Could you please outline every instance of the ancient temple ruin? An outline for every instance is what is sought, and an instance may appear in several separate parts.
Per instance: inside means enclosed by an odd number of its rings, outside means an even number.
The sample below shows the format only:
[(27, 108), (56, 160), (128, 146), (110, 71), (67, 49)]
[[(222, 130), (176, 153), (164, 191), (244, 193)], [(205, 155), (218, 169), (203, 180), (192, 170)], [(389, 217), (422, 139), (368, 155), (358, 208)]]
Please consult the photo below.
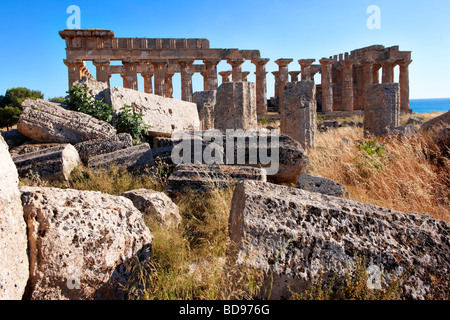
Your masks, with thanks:
[[(197, 72), (203, 76), (203, 91), (209, 91), (218, 89), (218, 73), (221, 77), (221, 83), (246, 81), (249, 72), (242, 71), (242, 66), (245, 61), (251, 61), (255, 66), (255, 79), (257, 116), (265, 116), (268, 111), (268, 101), (276, 106), (288, 82), (311, 81), (317, 73), (321, 73), (321, 83), (317, 85), (317, 112), (328, 113), (338, 111), (351, 111), (364, 110), (367, 90), (374, 84), (380, 83), (380, 69), (382, 73), (381, 83), (394, 83), (394, 67), (400, 66), (399, 80), (401, 112), (410, 113), (409, 103), (409, 65), (411, 61), (411, 51), (399, 51), (399, 46), (387, 47), (376, 45), (329, 57), (320, 59), (318, 64), (314, 64), (315, 59), (299, 59), (300, 71), (289, 70), (289, 66), (295, 59), (286, 58), (275, 60), (279, 70), (272, 73), (275, 79), (274, 97), (268, 100), (266, 85), (266, 65), (270, 59), (261, 58), (259, 50), (245, 50), (225, 48), (210, 48), (208, 39), (134, 38), (116, 38), (113, 31), (102, 29), (82, 29), (59, 31), (60, 36), (66, 41), (66, 51), (67, 57), (64, 61), (69, 70), (69, 87), (83, 76), (90, 74), (84, 62), (91, 61), (96, 68), (96, 79), (109, 84), (111, 74), (121, 74), (124, 88), (138, 89), (138, 74), (143, 75), (145, 92), (172, 98), (173, 90), (172, 79), (175, 73), (181, 73), (181, 99), (185, 101), (193, 101), (192, 75)], [(224, 60), (231, 66), (231, 70), (218, 72), (217, 65)], [(110, 61), (121, 61), (123, 65), (112, 65)]]

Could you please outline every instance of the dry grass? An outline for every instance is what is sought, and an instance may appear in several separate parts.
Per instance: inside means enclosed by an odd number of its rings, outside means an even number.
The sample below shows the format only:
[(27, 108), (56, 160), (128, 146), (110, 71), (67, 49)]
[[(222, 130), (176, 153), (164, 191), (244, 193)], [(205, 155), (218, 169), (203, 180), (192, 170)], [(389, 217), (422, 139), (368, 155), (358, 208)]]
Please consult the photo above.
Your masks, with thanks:
[(374, 155), (370, 156), (354, 142), (364, 140), (362, 129), (346, 127), (317, 134), (317, 147), (308, 151), (312, 166), (311, 174), (326, 177), (344, 185), (348, 188), (350, 197), (358, 201), (372, 204), (404, 212), (424, 212), (430, 214), (439, 219), (450, 220), (450, 162), (448, 158), (439, 157), (432, 143), (424, 137), (415, 137), (402, 139), (390, 138), (382, 138), (376, 143), (383, 146), (388, 151), (381, 156)]

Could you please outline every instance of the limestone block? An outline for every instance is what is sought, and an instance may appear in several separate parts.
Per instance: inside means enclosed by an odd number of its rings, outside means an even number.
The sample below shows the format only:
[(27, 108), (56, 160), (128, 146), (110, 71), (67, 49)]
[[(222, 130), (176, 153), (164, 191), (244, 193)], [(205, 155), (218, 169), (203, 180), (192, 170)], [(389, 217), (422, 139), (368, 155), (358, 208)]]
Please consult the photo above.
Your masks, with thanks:
[(316, 109), (317, 109), (315, 93), (315, 84), (311, 81), (302, 81), (300, 82), (288, 83), (282, 95), (281, 102), (281, 108), (284, 110), (281, 113), (280, 132), (290, 136), (299, 142), (300, 142), (303, 148), (315, 147), (315, 136), (317, 124), (316, 123), (317, 114)]
[(91, 157), (88, 161), (88, 167), (92, 169), (101, 168), (108, 169), (113, 165), (119, 168), (125, 168), (132, 171), (141, 171), (150, 168), (154, 167), (154, 161), (151, 148), (147, 142), (143, 144), (123, 149), (112, 152)]
[(98, 192), (51, 188), (21, 187), (23, 209), (28, 228), (28, 236), (30, 264), (30, 278), (27, 291), (29, 299), (44, 300), (120, 299), (124, 297), (119, 284), (125, 285), (130, 276), (128, 268), (131, 259), (136, 258), (143, 262), (150, 259), (153, 237), (144, 222), (142, 215), (127, 198), (105, 194)]
[(23, 111), (19, 118), (17, 126), (18, 130), (24, 135), (37, 142), (48, 143), (70, 143), (74, 144), (80, 142), (100, 138), (110, 137), (115, 135), (116, 131), (111, 125), (107, 123), (80, 112), (71, 111), (64, 109), (60, 103), (55, 103), (41, 99), (33, 100), (27, 99), (22, 103)]
[(1, 133), (1, 135), (4, 139), (8, 146), (10, 150), (25, 143), (31, 142), (31, 139), (30, 139), (22, 134), (16, 129), (11, 130), (7, 131)]
[(21, 177), (25, 177), (29, 174), (37, 174), (39, 177), (51, 180), (68, 180), (73, 169), (80, 165), (81, 165), (81, 160), (77, 151), (71, 144), (63, 144), (60, 145), (25, 154), (14, 156), (13, 160)]
[(197, 164), (189, 165), (183, 164), (177, 166), (167, 182), (167, 192), (183, 192), (191, 190), (201, 192), (208, 192), (215, 189), (222, 189), (230, 187), (239, 181), (248, 179), (255, 180), (266, 181), (266, 173), (264, 169), (241, 166), (213, 165)]
[(90, 76), (83, 76), (80, 80), (76, 81), (73, 85), (75, 85), (89, 88), (88, 93), (90, 96), (97, 100), (105, 99), (107, 92), (107, 90), (109, 87), (107, 83), (101, 81), (97, 81), (94, 77)]
[(177, 227), (181, 222), (181, 218), (178, 206), (164, 193), (146, 189), (137, 189), (139, 190), (134, 190), (123, 193), (121, 195), (131, 200), (136, 208), (144, 214), (149, 216), (158, 221), (162, 225), (168, 227)]
[(201, 91), (193, 93), (193, 102), (197, 104), (197, 108), (199, 116), (201, 123), (201, 130), (207, 130), (214, 129), (214, 110), (216, 103), (217, 90), (210, 91)]
[(423, 133), (428, 135), (433, 139), (435, 139), (442, 130), (447, 127), (450, 126), (450, 111), (448, 112), (443, 114), (439, 116), (428, 121), (421, 125), (420, 130)]
[(13, 148), (10, 151), (11, 156), (13, 157), (30, 153), (35, 152), (54, 147), (60, 146), (62, 145), (57, 143), (41, 144), (31, 144), (27, 143)]
[(74, 145), (75, 148), (78, 152), (83, 163), (87, 164), (89, 159), (90, 158), (97, 155), (109, 153), (119, 150), (134, 146), (133, 145), (133, 140), (130, 134), (126, 133), (120, 133), (118, 134), (107, 138), (91, 140), (78, 143)]
[(229, 82), (227, 83), (222, 83), (218, 89), (216, 98), (217, 100), (214, 110), (214, 128), (224, 131), (230, 129), (257, 130), (256, 95), (255, 83), (250, 82)]
[(133, 112), (142, 114), (144, 123), (150, 127), (148, 134), (152, 136), (170, 136), (175, 130), (189, 130), (187, 131), (199, 130), (200, 126), (200, 122), (196, 104), (195, 103), (169, 98), (125, 88), (110, 88), (106, 96), (105, 101), (111, 105), (117, 113), (123, 105), (128, 105), (133, 108)]
[(4, 140), (0, 135), (0, 253), (1, 257), (0, 262), (0, 300), (18, 300), (22, 299), (28, 279), (29, 267), (27, 252), (27, 240), (26, 225), (23, 216), (23, 212), (18, 185), (18, 174), (15, 166), (8, 151), (8, 146)]
[(366, 97), (367, 103), (364, 113), (364, 129), (365, 135), (371, 134), (376, 136), (380, 136), (387, 133), (396, 127), (399, 127), (400, 115), (399, 88), (398, 83), (384, 83), (382, 84), (375, 84), (368, 89)]
[[(185, 163), (194, 163), (193, 155), (196, 141), (198, 142), (204, 156), (206, 148), (209, 150), (215, 150), (219, 153), (217, 157), (223, 161), (219, 164), (258, 167), (266, 169), (268, 180), (277, 183), (296, 183), (300, 175), (308, 169), (310, 163), (308, 155), (302, 147), (300, 143), (289, 136), (284, 134), (273, 133), (265, 131), (241, 131), (237, 130), (228, 134), (208, 135), (206, 131), (202, 131), (191, 133), (190, 141), (186, 140), (174, 141), (174, 145), (177, 149), (180, 143), (186, 144), (187, 148), (183, 148), (183, 152), (191, 153), (191, 157), (185, 157), (190, 161)], [(209, 138), (214, 135), (214, 140)], [(215, 153), (211, 155), (215, 158)], [(223, 157), (219, 156), (222, 152)]]
[[(450, 223), (442, 220), (438, 220), (426, 214), (412, 213), (408, 214), (354, 201), (257, 181), (243, 181), (237, 185), (233, 196), (229, 222), (229, 235), (236, 248), (231, 256), (233, 261), (265, 271), (268, 275), (267, 280), (271, 281), (273, 275), (272, 299), (290, 298), (289, 286), (294, 292), (301, 293), (320, 277), (321, 272), (326, 276), (336, 276), (336, 284), (343, 279), (346, 271), (354, 270), (356, 256), (364, 257), (371, 268), (380, 270), (372, 280), (378, 281), (382, 275), (382, 284), (390, 283), (395, 275), (400, 276), (409, 269), (408, 273), (401, 284), (400, 295), (405, 298), (423, 299), (434, 290), (448, 295), (450, 259), (450, 245), (448, 238), (450, 231)], [(443, 279), (440, 283), (433, 283), (433, 279)]]
[(332, 196), (339, 197), (344, 197), (348, 196), (348, 192), (346, 187), (330, 179), (322, 177), (314, 176), (308, 174), (304, 172), (299, 178), (297, 182), (296, 187), (297, 188), (307, 191), (319, 193)]

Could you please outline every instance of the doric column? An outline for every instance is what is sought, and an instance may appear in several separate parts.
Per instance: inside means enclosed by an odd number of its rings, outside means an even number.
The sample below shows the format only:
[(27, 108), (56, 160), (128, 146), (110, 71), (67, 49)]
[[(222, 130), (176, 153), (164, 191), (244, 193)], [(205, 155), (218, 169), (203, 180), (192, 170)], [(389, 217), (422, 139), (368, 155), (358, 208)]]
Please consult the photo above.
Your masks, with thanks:
[(373, 84), (373, 66), (374, 62), (375, 61), (366, 59), (361, 62), (362, 66), (362, 94), (361, 92), (362, 98), (362, 104), (363, 110), (365, 110), (367, 105), (367, 93), (369, 89)]
[(410, 104), (409, 99), (409, 65), (411, 64), (412, 60), (408, 60), (404, 61), (397, 62), (400, 67), (399, 81), (400, 89), (400, 111), (403, 113), (410, 113), (411, 111), (409, 105)]
[(216, 59), (205, 59), (203, 60), (205, 65), (206, 70), (206, 79), (207, 87), (205, 91), (217, 90), (218, 86), (217, 73), (217, 66), (220, 62), (222, 60), (218, 58)]
[(379, 84), (380, 80), (379, 82), (379, 71), (381, 67), (382, 66), (376, 63), (373, 66), (373, 84)]
[(290, 81), (292, 82), (296, 82), (298, 81), (298, 77), (300, 73), (300, 71), (290, 71), (289, 73), (290, 77)]
[(279, 82), (278, 91), (279, 89), (278, 97), (282, 98), (282, 93), (284, 92), (286, 83), (289, 81), (288, 76), (288, 65), (294, 60), (292, 59), (279, 59), (274, 62), (279, 66), (279, 75), (278, 73)]
[(275, 82), (274, 80), (274, 94), (275, 98), (279, 98), (278, 94), (279, 92), (279, 73), (278, 71), (275, 71), (271, 73), (274, 75)]
[(245, 61), (245, 59), (228, 59), (227, 61), (232, 67), (232, 81), (234, 82), (238, 82), (242, 81), (242, 71), (241, 67), (242, 65)]
[(97, 81), (103, 82), (109, 85), (110, 85), (110, 79), (111, 75), (109, 70), (110, 62), (109, 60), (105, 59), (103, 60), (93, 60), (93, 64), (96, 68), (96, 75)]
[(312, 81), (312, 78), (309, 69), (312, 64), (317, 60), (314, 59), (302, 59), (298, 60), (298, 62), (301, 66), (301, 80), (304, 81)]
[(246, 82), (247, 80), (247, 78), (250, 73), (251, 72), (246, 71), (244, 72), (242, 72), (242, 81)]
[(179, 59), (178, 61), (180, 65), (181, 69), (181, 92), (182, 100), (185, 101), (192, 102), (192, 96), (193, 92), (192, 85), (192, 74), (193, 74), (190, 69), (190, 68), (194, 62), (194, 60), (190, 59)]
[(353, 64), (356, 62), (353, 60), (345, 60), (340, 62), (343, 66), (342, 73), (342, 110), (347, 111), (354, 111), (353, 85)]
[(394, 61), (392, 60), (382, 60), (378, 62), (382, 67), (382, 83), (394, 83)]
[(206, 70), (204, 70), (200, 72), (200, 73), (203, 78), (203, 91), (208, 91), (209, 84), (208, 83), (208, 76)]
[(124, 71), (123, 78), (124, 82), (123, 84), (124, 88), (128, 88), (136, 90), (138, 90), (137, 75), (137, 67), (139, 63), (139, 60), (131, 59), (129, 60), (123, 60)]
[(267, 94), (266, 79), (266, 75), (265, 66), (270, 59), (265, 58), (263, 59), (256, 59), (251, 61), (255, 66), (256, 68), (255, 72), (256, 84), (255, 86), (256, 92), (257, 116), (263, 116), (267, 114)]
[(166, 72), (165, 75), (165, 96), (169, 98), (173, 98), (173, 91), (172, 78), (174, 75), (174, 73)]
[(229, 76), (230, 77), (232, 73), (231, 71), (221, 71), (223, 72), (219, 72), (219, 74), (222, 78), (222, 83), (225, 83), (230, 82)]
[(68, 68), (68, 73), (69, 89), (71, 88), (74, 83), (82, 78), (82, 69), (84, 66), (84, 64), (82, 60), (74, 60), (66, 59), (65, 58), (64, 63)]
[(151, 62), (154, 68), (154, 94), (159, 95), (164, 97), (166, 92), (165, 87), (165, 75), (167, 67), (168, 60), (166, 59), (152, 59)]
[(321, 68), (321, 76), (322, 98), (322, 111), (327, 112), (333, 112), (333, 99), (332, 76), (332, 66), (335, 60), (331, 59), (324, 58), (320, 60)]

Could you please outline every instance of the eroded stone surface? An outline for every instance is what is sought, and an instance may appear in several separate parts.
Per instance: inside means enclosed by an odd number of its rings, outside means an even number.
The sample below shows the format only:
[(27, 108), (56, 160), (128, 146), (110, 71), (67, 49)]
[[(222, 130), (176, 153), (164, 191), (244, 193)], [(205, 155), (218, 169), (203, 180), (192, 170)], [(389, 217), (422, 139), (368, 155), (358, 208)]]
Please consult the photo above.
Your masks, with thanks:
[(27, 252), (27, 240), (26, 225), (23, 216), (23, 212), (18, 185), (19, 180), (17, 171), (15, 166), (8, 151), (8, 146), (0, 135), (0, 251), (1, 255), (0, 264), (0, 300), (18, 300), (22, 299), (28, 278), (29, 266)]
[(122, 88), (110, 88), (106, 96), (105, 101), (111, 105), (117, 113), (124, 105), (128, 105), (132, 107), (133, 112), (142, 114), (143, 123), (150, 126), (148, 133), (149, 135), (158, 136), (171, 136), (174, 131), (183, 130), (191, 131), (200, 129), (200, 122), (196, 104), (171, 98), (167, 98), (156, 95), (137, 91), (132, 89)]
[(288, 83), (281, 97), (281, 107), (284, 111), (281, 113), (280, 132), (290, 136), (300, 143), (304, 149), (310, 147), (314, 148), (315, 146), (316, 121), (317, 115), (316, 109), (315, 84), (311, 81), (301, 81), (303, 82)]
[(23, 111), (18, 120), (17, 127), (20, 133), (37, 142), (48, 143), (70, 143), (74, 144), (80, 142), (100, 138), (110, 137), (115, 135), (116, 131), (110, 124), (92, 117), (83, 113), (64, 109), (60, 103), (55, 103), (41, 99), (33, 100), (27, 99), (22, 103)]
[(91, 140), (83, 142), (78, 143), (74, 145), (75, 148), (78, 152), (83, 163), (87, 164), (90, 157), (113, 152), (122, 149), (128, 148), (133, 146), (133, 140), (130, 134), (126, 133), (120, 133), (116, 135), (111, 137), (100, 139)]
[(99, 192), (52, 188), (20, 187), (25, 220), (28, 226), (28, 235), (30, 266), (30, 278), (27, 288), (27, 299), (45, 300), (114, 299), (124, 297), (119, 284), (125, 285), (129, 277), (128, 262), (134, 257), (144, 261), (150, 258), (153, 237), (143, 221), (142, 215), (128, 198), (103, 194)]
[(154, 161), (151, 148), (148, 143), (145, 143), (140, 145), (118, 150), (113, 152), (99, 155), (91, 157), (88, 161), (88, 167), (92, 169), (102, 168), (104, 169), (108, 169), (114, 166), (118, 168), (122, 168), (127, 169), (133, 171), (141, 171), (150, 168), (154, 166)]
[(139, 189), (137, 190), (132, 190), (121, 194), (121, 195), (131, 200), (136, 208), (144, 214), (149, 216), (158, 221), (162, 225), (169, 227), (177, 227), (181, 222), (181, 218), (178, 206), (164, 193), (146, 189)]
[(304, 172), (299, 178), (297, 182), (296, 187), (306, 191), (315, 192), (327, 195), (339, 197), (344, 197), (348, 196), (347, 188), (343, 185), (339, 184), (332, 180), (327, 178), (315, 176), (310, 175)]
[[(401, 296), (416, 299), (424, 299), (435, 290), (442, 295), (448, 294), (450, 263), (450, 226), (448, 222), (435, 219), (429, 215), (413, 213), (408, 214), (349, 200), (257, 181), (244, 181), (237, 185), (233, 197), (229, 221), (229, 232), (230, 238), (237, 248), (232, 256), (238, 264), (244, 264), (263, 270), (269, 274), (273, 271), (274, 279), (271, 299), (289, 298), (288, 285), (295, 292), (302, 292), (319, 278), (321, 271), (327, 276), (335, 275), (341, 280), (346, 271), (354, 270), (356, 256), (364, 257), (369, 264), (376, 266), (381, 270), (384, 282), (390, 283), (395, 273), (402, 274), (412, 266), (411, 272), (405, 276), (405, 281), (401, 286)], [(433, 283), (433, 279), (441, 279), (439, 283)]]
[(33, 152), (15, 156), (12, 158), (15, 164), (18, 172), (21, 177), (25, 177), (30, 174), (32, 175), (37, 174), (39, 177), (49, 179), (68, 180), (73, 169), (80, 165), (82, 163), (78, 153), (74, 147), (70, 144), (62, 144), (57, 146), (46, 148)]

